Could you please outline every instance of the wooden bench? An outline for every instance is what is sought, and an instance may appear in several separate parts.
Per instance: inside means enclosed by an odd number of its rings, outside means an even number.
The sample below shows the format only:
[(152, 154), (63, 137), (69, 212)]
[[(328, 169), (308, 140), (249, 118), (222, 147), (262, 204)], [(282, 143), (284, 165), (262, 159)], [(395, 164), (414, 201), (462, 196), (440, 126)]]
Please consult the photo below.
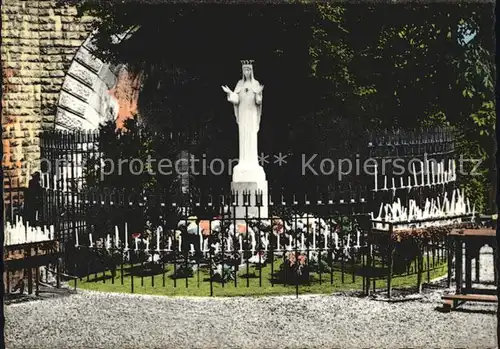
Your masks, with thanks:
[(443, 310), (449, 312), (452, 308), (456, 308), (459, 302), (462, 301), (462, 303), (467, 301), (482, 302), (493, 303), (497, 303), (498, 299), (497, 295), (473, 294), (453, 294), (441, 296), (444, 301), (443, 306)]
[[(490, 290), (481, 290), (472, 288), (472, 259), (476, 259), (476, 282), (480, 284), (479, 275), (479, 264), (480, 250), (482, 246), (487, 245), (493, 247), (494, 260), (496, 261), (497, 257), (496, 238), (496, 230), (491, 228), (479, 228), (475, 229), (453, 229), (449, 235), (450, 242), (455, 242), (455, 266), (456, 288), (455, 294), (444, 295), (442, 298), (444, 302), (443, 307), (443, 311), (448, 311), (467, 301), (497, 303), (498, 299), (496, 294), (496, 289)], [(448, 285), (451, 285), (451, 258), (448, 259), (449, 264)], [(494, 264), (494, 279), (496, 285), (497, 279), (497, 275), (496, 264)], [(463, 260), (463, 245), (465, 245), (465, 266)], [(465, 286), (464, 288), (463, 272), (465, 268)]]

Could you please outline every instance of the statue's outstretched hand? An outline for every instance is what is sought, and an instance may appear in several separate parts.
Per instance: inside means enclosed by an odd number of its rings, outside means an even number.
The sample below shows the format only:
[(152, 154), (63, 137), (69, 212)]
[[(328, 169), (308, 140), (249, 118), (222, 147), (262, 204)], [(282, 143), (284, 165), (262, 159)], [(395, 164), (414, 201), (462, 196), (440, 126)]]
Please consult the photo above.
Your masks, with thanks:
[(221, 86), (224, 92), (228, 93), (228, 94), (232, 93), (231, 89), (228, 89), (230, 88), (226, 85), (222, 86)]

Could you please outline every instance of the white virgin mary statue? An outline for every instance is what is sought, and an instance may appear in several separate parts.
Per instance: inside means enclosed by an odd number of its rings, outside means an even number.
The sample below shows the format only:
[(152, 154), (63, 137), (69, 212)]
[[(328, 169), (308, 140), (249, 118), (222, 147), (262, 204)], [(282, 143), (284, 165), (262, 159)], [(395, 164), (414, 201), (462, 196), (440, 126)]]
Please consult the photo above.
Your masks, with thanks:
[(252, 61), (242, 61), (242, 71), (243, 75), (241, 80), (239, 80), (233, 92), (226, 85), (221, 88), (227, 93), (227, 100), (233, 104), (239, 132), (239, 162), (236, 170), (242, 170), (259, 167), (258, 158), (258, 153), (257, 138), (261, 116), (262, 108), (262, 96), (263, 86), (254, 78)]

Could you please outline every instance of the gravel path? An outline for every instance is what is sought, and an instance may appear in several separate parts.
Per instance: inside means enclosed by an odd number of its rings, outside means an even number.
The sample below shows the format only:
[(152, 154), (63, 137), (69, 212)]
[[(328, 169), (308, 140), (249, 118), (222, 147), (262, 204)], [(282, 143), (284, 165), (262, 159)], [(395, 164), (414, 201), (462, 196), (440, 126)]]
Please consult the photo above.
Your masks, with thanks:
[(80, 291), (74, 295), (5, 306), (6, 328), (6, 348), (48, 348), (55, 349), (78, 348), (253, 348), (398, 348), (407, 347), (418, 348), (495, 348), (497, 343), (496, 332), (496, 305), (475, 303), (461, 305), (462, 311), (454, 311), (448, 314), (437, 311), (444, 288), (432, 288), (425, 291), (421, 299), (397, 303), (391, 303), (344, 295), (285, 297), (245, 298), (173, 298)]

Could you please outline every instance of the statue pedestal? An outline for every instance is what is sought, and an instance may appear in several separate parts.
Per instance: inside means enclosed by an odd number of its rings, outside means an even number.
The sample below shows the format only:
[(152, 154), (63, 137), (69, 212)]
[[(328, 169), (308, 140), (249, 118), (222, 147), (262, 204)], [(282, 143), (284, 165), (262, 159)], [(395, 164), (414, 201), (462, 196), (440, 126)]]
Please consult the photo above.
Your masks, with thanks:
[[(238, 192), (237, 205), (233, 207), (231, 214), (238, 220), (242, 220), (248, 216), (259, 217), (264, 219), (268, 218), (268, 185), (263, 167), (259, 165), (253, 165), (239, 164), (234, 167), (233, 171), (231, 187), (232, 191)], [(256, 206), (256, 192), (258, 191), (262, 192), (262, 205), (259, 207)], [(250, 195), (250, 200), (249, 205), (244, 205), (243, 200), (243, 192), (248, 192)]]

